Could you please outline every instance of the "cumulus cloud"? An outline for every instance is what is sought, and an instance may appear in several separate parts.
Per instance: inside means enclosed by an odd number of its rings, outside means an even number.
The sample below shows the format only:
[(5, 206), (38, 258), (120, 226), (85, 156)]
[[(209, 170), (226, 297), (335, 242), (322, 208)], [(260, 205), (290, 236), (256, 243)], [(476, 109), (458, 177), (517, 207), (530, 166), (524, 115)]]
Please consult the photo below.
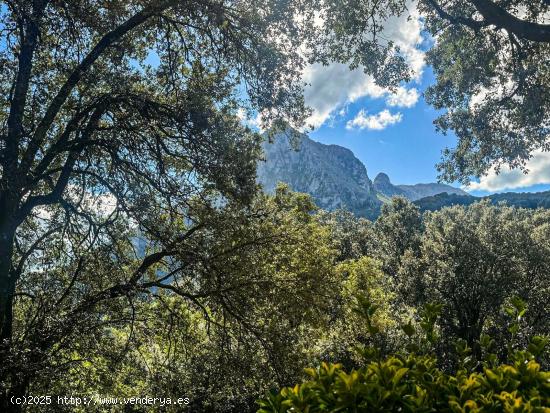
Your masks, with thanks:
[(306, 68), (304, 74), (304, 79), (309, 85), (305, 90), (305, 97), (307, 105), (313, 109), (313, 113), (307, 122), (316, 127), (324, 123), (330, 116), (335, 109), (340, 108), (344, 105), (353, 102), (362, 97), (381, 98), (387, 93), (384, 89), (376, 85), (374, 81), (371, 77), (367, 76), (360, 70), (356, 70), (350, 71), (348, 65), (335, 63), (328, 66), (324, 66), (320, 64), (315, 64)]
[(469, 106), (470, 110), (475, 111), (479, 105), (489, 98), (494, 101), (501, 100), (504, 96), (508, 96), (512, 94), (513, 90), (517, 87), (515, 82), (511, 79), (507, 80), (505, 84), (495, 77), (496, 78), (492, 78), (490, 87), (481, 87), (476, 94), (473, 95), (470, 99)]
[(414, 106), (417, 102), (419, 98), (420, 94), (416, 88), (407, 89), (403, 87), (399, 87), (396, 92), (388, 95), (386, 99), (386, 105), (394, 107), (402, 107), (409, 108)]
[(384, 24), (383, 36), (388, 39), (392, 40), (400, 49), (413, 72), (413, 76), (417, 81), (421, 78), (425, 64), (425, 59), (424, 52), (418, 47), (423, 41), (422, 31), (423, 27), (420, 15), (417, 9), (415, 1), (407, 1), (407, 7), (410, 14), (405, 13), (400, 16), (392, 16)]
[(522, 170), (505, 168), (498, 175), (493, 169), (478, 182), (472, 183), (464, 189), (471, 190), (480, 190), (494, 192), (510, 189), (521, 188), (539, 184), (550, 184), (550, 152), (535, 151), (532, 158), (528, 162), (526, 166), (529, 172), (526, 174), (521, 171)]
[(392, 114), (389, 110), (385, 109), (374, 115), (367, 115), (367, 113), (363, 108), (355, 117), (355, 118), (347, 122), (346, 129), (350, 130), (355, 129), (383, 130), (388, 126), (400, 122), (402, 119), (402, 114), (398, 113)]
[[(318, 127), (348, 104), (364, 97), (375, 99), (386, 98), (386, 102), (389, 106), (412, 107), (418, 101), (419, 93), (415, 88), (409, 89), (400, 86), (395, 93), (376, 85), (372, 77), (368, 76), (359, 69), (350, 71), (347, 65), (335, 63), (325, 66), (317, 64), (306, 67), (303, 74), (304, 79), (308, 85), (305, 90), (306, 104), (313, 109), (313, 114), (308, 120), (308, 124)], [(423, 42), (422, 32), (422, 23), (413, 1), (409, 1), (407, 5), (410, 11), (410, 19), (407, 13), (401, 16), (389, 18), (384, 25), (383, 37), (394, 42), (399, 48), (413, 72), (413, 76), (416, 81), (420, 80), (425, 65), (424, 54), (418, 47)]]

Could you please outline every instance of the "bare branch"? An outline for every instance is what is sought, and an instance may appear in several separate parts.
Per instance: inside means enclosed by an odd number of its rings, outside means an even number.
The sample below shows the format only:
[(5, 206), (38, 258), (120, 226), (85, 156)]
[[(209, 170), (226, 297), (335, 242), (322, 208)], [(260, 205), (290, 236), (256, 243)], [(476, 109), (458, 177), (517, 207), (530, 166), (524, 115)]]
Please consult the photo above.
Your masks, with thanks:
[(486, 25), (482, 22), (460, 16), (456, 16), (452, 15), (443, 9), (443, 7), (435, 0), (426, 0), (427, 3), (433, 7), (433, 8), (441, 18), (448, 21), (453, 24), (460, 24), (469, 27), (475, 31), (479, 30)]

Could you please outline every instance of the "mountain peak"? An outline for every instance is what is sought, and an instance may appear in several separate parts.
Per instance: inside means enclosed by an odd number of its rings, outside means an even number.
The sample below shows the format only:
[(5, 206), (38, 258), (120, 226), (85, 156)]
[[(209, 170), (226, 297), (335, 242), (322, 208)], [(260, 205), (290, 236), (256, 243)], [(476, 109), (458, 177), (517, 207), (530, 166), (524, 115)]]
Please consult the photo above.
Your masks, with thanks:
[(391, 182), (389, 176), (385, 173), (381, 172), (377, 174), (373, 182), (375, 186), (376, 185), (384, 185), (391, 184)]
[(403, 190), (396, 186), (392, 184), (388, 175), (382, 172), (378, 173), (373, 182), (375, 190), (384, 195), (389, 197), (396, 196), (407, 196)]
[(381, 203), (378, 199), (372, 183), (368, 176), (366, 168), (362, 162), (356, 158), (351, 150), (337, 145), (326, 145), (312, 140), (304, 135), (301, 139), (298, 150), (292, 149), (287, 137), (282, 134), (275, 137), (274, 144), (264, 143), (263, 147), (266, 161), (258, 163), (257, 176), (265, 191), (272, 193), (278, 182), (286, 182), (294, 191), (309, 193), (320, 208), (330, 210), (341, 208), (347, 209), (360, 216), (372, 218), (378, 214)]
[(382, 172), (378, 174), (373, 182), (369, 179), (365, 165), (349, 149), (336, 145), (328, 145), (312, 140), (305, 135), (301, 137), (298, 145), (292, 145), (285, 133), (276, 136), (273, 143), (264, 143), (265, 162), (259, 162), (257, 170), (258, 181), (266, 192), (273, 192), (278, 182), (286, 182), (293, 191), (309, 193), (320, 208), (328, 210), (343, 208), (363, 217), (374, 218), (379, 212), (382, 201), (386, 202), (388, 197), (403, 196), (413, 201), (424, 197), (446, 192), (462, 195), (467, 194), (458, 188), (436, 183), (409, 185), (394, 185), (387, 174)]

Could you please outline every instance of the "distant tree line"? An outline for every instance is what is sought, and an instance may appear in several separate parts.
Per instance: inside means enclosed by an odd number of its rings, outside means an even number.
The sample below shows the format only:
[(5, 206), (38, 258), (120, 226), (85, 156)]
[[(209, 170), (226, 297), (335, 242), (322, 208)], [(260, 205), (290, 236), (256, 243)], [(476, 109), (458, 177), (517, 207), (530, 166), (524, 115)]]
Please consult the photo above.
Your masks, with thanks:
[(521, 208), (534, 209), (541, 208), (550, 209), (550, 191), (544, 192), (530, 193), (499, 193), (484, 197), (477, 197), (465, 195), (443, 193), (432, 196), (422, 198), (413, 202), (423, 211), (434, 211), (446, 207), (456, 205), (470, 205), (481, 200), (487, 200), (493, 204), (504, 204)]

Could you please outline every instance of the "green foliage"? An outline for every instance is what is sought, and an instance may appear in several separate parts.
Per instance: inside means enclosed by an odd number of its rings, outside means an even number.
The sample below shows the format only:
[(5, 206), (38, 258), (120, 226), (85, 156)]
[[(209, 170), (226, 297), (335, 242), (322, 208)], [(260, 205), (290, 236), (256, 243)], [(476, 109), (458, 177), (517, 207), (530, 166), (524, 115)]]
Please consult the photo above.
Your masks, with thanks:
[(500, 203), (504, 203), (509, 206), (520, 208), (535, 209), (539, 208), (550, 209), (550, 191), (546, 191), (535, 193), (503, 193), (495, 194), (481, 198), (467, 195), (463, 195), (443, 193), (428, 197), (425, 197), (415, 201), (414, 204), (418, 206), (422, 212), (429, 211), (435, 211), (447, 207), (455, 205), (470, 205), (481, 200), (488, 199), (492, 204), (497, 205)]
[(403, 256), (407, 251), (413, 254), (418, 252), (420, 235), (423, 229), (422, 216), (416, 206), (403, 197), (393, 197), (390, 204), (383, 205), (381, 213), (374, 225), (374, 231), (375, 245), (374, 252), (378, 258), (382, 260), (384, 270), (391, 275), (396, 275)]
[[(472, 360), (468, 356), (470, 350), (464, 340), (456, 342), (456, 350), (462, 361), (455, 375), (444, 373), (437, 366), (436, 358), (432, 354), (419, 355), (414, 353), (393, 355), (381, 360), (377, 351), (369, 352), (377, 359), (347, 373), (340, 364), (322, 363), (319, 368), (305, 370), (311, 379), (301, 384), (284, 388), (279, 392), (268, 393), (267, 397), (258, 401), (260, 407), (257, 413), (316, 412), (384, 412), (396, 411), (411, 412), (550, 412), (550, 372), (543, 371), (536, 359), (543, 351), (549, 340), (535, 336), (531, 341), (527, 350), (510, 353), (511, 364), (487, 365), (480, 371), (473, 371), (469, 364)], [(432, 344), (437, 340), (433, 332), (436, 319), (441, 310), (441, 305), (429, 304), (424, 308), (420, 325), (425, 334), (423, 341)], [(359, 297), (359, 310), (373, 335), (379, 331), (371, 328), (371, 320), (377, 309), (363, 297)], [(410, 323), (402, 327), (410, 338), (414, 336), (414, 331)], [(514, 300), (518, 314), (525, 311), (519, 300)], [(483, 337), (484, 347), (490, 346), (491, 338)]]
[[(425, 93), (427, 101), (444, 112), (436, 121), (436, 128), (444, 133), (450, 130), (459, 138), (455, 147), (444, 152), (444, 158), (439, 167), (442, 178), (451, 182), (458, 180), (468, 182), (472, 176), (481, 176), (493, 167), (497, 170), (504, 165), (525, 168), (525, 161), (531, 157), (535, 150), (547, 150), (549, 137), (548, 133), (550, 85), (548, 58), (550, 47), (550, 27), (544, 17), (548, 10), (547, 2), (526, 0), (497, 1), (423, 0), (419, 2), (420, 13), (425, 17), (426, 29), (438, 40), (427, 53), (427, 62), (434, 70), (436, 81)], [(529, 27), (535, 32), (546, 33), (546, 40), (526, 37), (519, 27)]]
[[(444, 335), (450, 339), (463, 338), (479, 359), (479, 341), (481, 334), (488, 333), (498, 339), (504, 339), (514, 332), (503, 328), (507, 321), (502, 310), (512, 304), (516, 307), (520, 304), (513, 297), (521, 297), (531, 310), (524, 316), (525, 309), (518, 310), (522, 317), (526, 317), (524, 325), (530, 335), (550, 333), (547, 314), (549, 287), (547, 273), (550, 263), (549, 257), (550, 239), (547, 228), (550, 215), (544, 210), (531, 211), (501, 206), (491, 206), (486, 201), (467, 207), (456, 206), (424, 215), (423, 222), (425, 228), (419, 238), (419, 254), (406, 253), (402, 257), (397, 277), (401, 296), (411, 305), (417, 307), (427, 302), (438, 302), (443, 304), (441, 324)], [(527, 345), (523, 336), (523, 345)]]
[[(303, 320), (310, 320), (317, 307), (315, 292), (331, 259), (323, 262), (328, 245), (300, 269), (301, 239), (316, 232), (308, 225), (310, 200), (296, 196), (293, 218), (276, 216), (270, 226), (258, 224), (264, 211), (257, 207), (250, 215), (258, 188), (255, 179), (261, 137), (243, 123), (242, 115), (260, 117), (269, 137), (289, 126), (302, 126), (310, 113), (305, 106), (301, 76), (305, 65), (335, 61), (361, 68), (383, 86), (396, 86), (409, 75), (402, 55), (394, 43), (377, 42), (378, 19), (362, 20), (363, 13), (383, 11), (381, 18), (393, 17), (404, 10), (404, 1), (361, 2), (342, 9), (339, 1), (253, 0), (244, 2), (198, 0), (68, 0), (4, 1), (0, 4), (0, 408), (6, 408), (10, 395), (22, 396), (35, 381), (59, 373), (74, 361), (73, 354), (94, 360), (99, 347), (94, 337), (107, 337), (107, 328), (128, 329), (135, 319), (136, 302), (159, 299), (161, 289), (181, 296), (206, 318), (240, 317), (242, 326), (266, 309), (279, 314), (287, 305), (290, 313), (276, 333), (288, 340)], [(259, 240), (250, 233), (260, 226), (265, 236), (269, 229), (289, 229), (289, 232)], [(268, 320), (254, 331), (259, 337), (278, 323)], [(286, 225), (300, 221), (308, 231), (294, 233)], [(239, 267), (237, 249), (248, 267)], [(269, 283), (284, 280), (284, 289)], [(296, 310), (292, 298), (304, 306)]]
[(333, 212), (321, 211), (318, 214), (320, 222), (328, 227), (331, 232), (331, 237), (337, 245), (339, 252), (338, 261), (343, 261), (351, 259), (357, 259), (366, 256), (372, 255), (373, 233), (372, 222), (363, 218), (358, 218), (352, 213), (342, 209)]
[[(532, 355), (544, 359), (544, 337), (527, 341), (523, 328), (548, 333), (549, 214), (475, 206), (468, 210), (452, 209), (422, 218), (417, 208), (402, 199), (392, 200), (374, 226), (342, 214), (319, 218), (310, 197), (279, 188), (273, 198), (258, 194), (255, 176), (261, 137), (244, 125), (237, 114), (261, 115), (269, 139), (279, 130), (302, 125), (308, 116), (301, 78), (305, 65), (340, 62), (373, 76), (379, 86), (394, 87), (411, 77), (400, 49), (380, 36), (383, 21), (406, 12), (405, 0), (334, 0), (218, 2), (167, 0), (4, 1), (0, 7), (0, 174), (0, 408), (6, 409), (11, 395), (69, 393), (126, 396), (144, 395), (191, 396), (193, 410), (246, 412), (265, 388), (285, 386), (301, 379), (303, 366), (342, 357), (348, 365), (367, 364), (349, 374), (335, 364), (309, 373), (328, 390), (324, 395), (314, 384), (299, 386), (267, 402), (276, 410), (286, 409), (286, 398), (306, 410), (305, 402), (347, 406), (363, 398), (378, 407), (425, 406), (475, 410), (471, 402), (501, 410), (518, 403), (525, 411), (547, 403), (547, 375), (539, 371)], [(493, 161), (516, 164), (547, 143), (548, 107), (548, 44), (536, 44), (514, 32), (508, 39), (488, 23), (475, 32), (450, 28), (421, 0), (427, 29), (438, 39), (428, 56), (439, 82), (426, 95), (436, 107), (449, 109), (437, 124), (441, 130), (454, 129), (461, 142), (442, 167), (444, 179), (483, 173)], [(441, 343), (440, 337), (463, 338), (440, 364), (458, 356), (461, 371), (477, 369), (481, 358), (485, 371), (453, 376), (439, 370), (429, 353)], [(525, 6), (526, 18), (537, 21), (544, 15), (539, 3), (519, 1), (504, 2), (511, 7)], [(507, 338), (514, 363), (499, 366), (495, 341)], [(425, 356), (385, 356), (408, 340), (408, 348)], [(473, 13), (472, 6), (449, 0), (452, 13)], [(413, 307), (436, 300), (444, 306), (428, 305), (417, 314)], [(497, 331), (494, 341), (484, 333)], [(435, 325), (440, 311), (443, 325)]]
[[(113, 325), (98, 330), (92, 341), (82, 337), (58, 350), (54, 360), (70, 362), (68, 366), (47, 377), (33, 381), (32, 390), (36, 392), (57, 389), (61, 392), (86, 393), (124, 397), (155, 394), (175, 398), (186, 396), (191, 400), (191, 408), (200, 411), (249, 411), (255, 399), (267, 388), (284, 385), (301, 379), (304, 367), (315, 361), (318, 354), (316, 343), (321, 342), (330, 322), (330, 314), (341, 294), (343, 279), (335, 264), (336, 252), (330, 241), (328, 228), (320, 224), (313, 212), (315, 207), (307, 195), (293, 193), (281, 185), (274, 196), (260, 196), (247, 210), (230, 203), (216, 210), (195, 210), (201, 221), (212, 224), (202, 229), (174, 255), (182, 261), (186, 257), (185, 269), (172, 275), (170, 288), (159, 288), (153, 297), (145, 294), (132, 299), (127, 322), (114, 323), (121, 315), (120, 308), (103, 307), (102, 321), (113, 320)], [(169, 274), (171, 268), (160, 268)], [(153, 281), (160, 276), (152, 273)]]
[[(340, 290), (336, 296), (336, 302), (330, 313), (330, 320), (322, 338), (317, 345), (319, 349), (316, 361), (327, 360), (340, 361), (350, 368), (359, 364), (366, 358), (370, 357), (367, 353), (373, 346), (384, 350), (399, 347), (402, 335), (399, 328), (399, 323), (410, 315), (393, 305), (395, 297), (393, 284), (391, 278), (384, 274), (380, 267), (380, 262), (367, 257), (363, 257), (356, 260), (349, 260), (339, 263), (335, 267), (335, 271), (340, 282)], [(368, 317), (368, 322), (364, 322), (364, 316)]]
[(539, 364), (528, 356), (520, 357), (513, 364), (503, 364), (493, 369), (486, 368), (483, 372), (469, 374), (462, 369), (455, 375), (447, 375), (437, 369), (435, 361), (431, 356), (393, 356), (379, 362), (373, 362), (362, 368), (348, 372), (344, 371), (341, 365), (323, 363), (318, 369), (307, 369), (311, 380), (300, 384), (282, 389), (279, 393), (271, 393), (264, 399), (259, 401), (260, 408), (257, 413), (316, 412), (447, 412), (451, 413), (480, 412), (548, 412), (550, 403), (550, 372), (541, 371)]

